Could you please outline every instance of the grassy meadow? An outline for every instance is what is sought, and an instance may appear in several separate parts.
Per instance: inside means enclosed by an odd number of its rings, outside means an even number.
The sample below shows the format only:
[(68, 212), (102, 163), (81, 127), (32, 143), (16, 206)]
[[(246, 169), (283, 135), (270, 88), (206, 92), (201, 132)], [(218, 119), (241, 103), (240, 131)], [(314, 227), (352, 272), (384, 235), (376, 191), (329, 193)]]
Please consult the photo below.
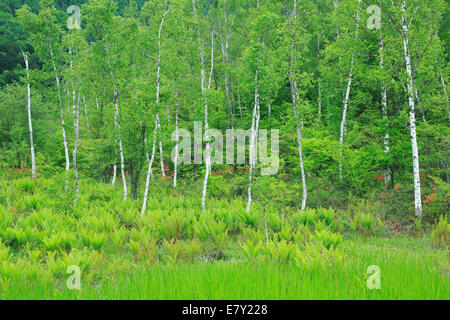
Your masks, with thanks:
[[(138, 201), (120, 199), (120, 189), (83, 179), (76, 207), (72, 205), (71, 192), (58, 191), (63, 180), (55, 178), (32, 181), (28, 177), (0, 181), (0, 299), (450, 299), (450, 275), (448, 245), (448, 223), (444, 217), (433, 226), (415, 220), (397, 221), (378, 215), (365, 205), (345, 210), (337, 210), (322, 208), (301, 211), (294, 208), (276, 208), (257, 202), (249, 213), (245, 212), (245, 200), (210, 199), (208, 211), (202, 214), (198, 207), (202, 198), (174, 192), (170, 185), (162, 181), (154, 184), (147, 213), (141, 218)], [(67, 267), (79, 266), (81, 273), (81, 288), (70, 290), (67, 285), (68, 278)], [(366, 282), (368, 278), (367, 268), (372, 265), (379, 266), (381, 289), (369, 289)]]

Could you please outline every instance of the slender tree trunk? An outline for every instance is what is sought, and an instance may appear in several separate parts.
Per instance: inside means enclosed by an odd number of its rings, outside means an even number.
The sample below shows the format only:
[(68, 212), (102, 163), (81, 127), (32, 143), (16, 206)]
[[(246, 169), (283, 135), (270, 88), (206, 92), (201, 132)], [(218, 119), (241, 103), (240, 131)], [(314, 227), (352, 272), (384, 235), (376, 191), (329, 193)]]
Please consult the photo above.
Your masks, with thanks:
[(441, 70), (441, 74), (440, 78), (442, 86), (444, 91), (444, 95), (446, 100), (446, 108), (448, 116), (449, 122), (450, 120), (450, 112), (448, 100), (448, 96), (445, 81)]
[(402, 2), (402, 9), (403, 13), (402, 18), (402, 32), (404, 55), (407, 77), (407, 83), (409, 108), (410, 126), (410, 132), (412, 148), (413, 167), (414, 185), (415, 210), (415, 214), (418, 218), (422, 216), (422, 207), (421, 194), (420, 175), (419, 158), (416, 131), (415, 104), (414, 95), (414, 78), (412, 72), (411, 62), (408, 39), (408, 24), (406, 18), (406, 4), (404, 0)]
[(175, 133), (176, 137), (175, 146), (174, 168), (174, 175), (173, 184), (176, 189), (177, 183), (178, 161), (178, 159), (179, 141), (178, 122), (178, 106), (179, 102), (178, 97), (178, 91), (176, 91), (175, 94), (176, 98), (175, 115)]
[(30, 88), (29, 71), (28, 56), (22, 50), (22, 54), (24, 59), (26, 69), (27, 89), (27, 102), (28, 122), (30, 138), (30, 149), (31, 153), (32, 169), (32, 179), (36, 179), (36, 172), (35, 153), (33, 139), (32, 117), (31, 116), (31, 92)]
[[(340, 36), (339, 25), (340, 24), (336, 23), (336, 39), (339, 39)], [(333, 0), (334, 6), (337, 11), (338, 5), (338, 0)]]
[(295, 64), (294, 57), (295, 47), (295, 42), (297, 23), (297, 0), (294, 0), (293, 19), (293, 30), (291, 46), (290, 67), (289, 77), (290, 81), (291, 89), (291, 97), (292, 99), (294, 116), (298, 122), (296, 126), (297, 138), (297, 143), (299, 155), (299, 163), (301, 172), (302, 186), (303, 195), (302, 198), (301, 210), (305, 210), (306, 208), (307, 193), (306, 178), (303, 162), (302, 143), (302, 136), (301, 132), (303, 120), (299, 114), (298, 109), (298, 105), (299, 95), (297, 82), (295, 78), (294, 66)]
[[(341, 123), (340, 128), (340, 135), (339, 142), (340, 146), (339, 172), (339, 178), (341, 182), (343, 178), (343, 146), (344, 138), (346, 127), (346, 116), (348, 109), (351, 87), (353, 78), (354, 58), (354, 52), (352, 55), (349, 73), (347, 86), (344, 98), (343, 105), (343, 110)], [(360, 16), (359, 11), (362, 0), (358, 0), (357, 17), (356, 29), (356, 33), (355, 37), (358, 39)]]
[[(228, 20), (226, 0), (224, 0), (224, 20), (225, 28), (224, 32), (225, 44), (225, 48), (222, 44), (222, 53), (224, 58), (224, 62), (227, 69), (229, 66), (229, 41), (228, 24)], [(226, 70), (225, 75), (225, 84), (226, 94), (228, 109), (229, 127), (233, 129), (233, 110), (231, 98), (231, 92), (230, 87), (231, 85), (228, 70)]]
[(252, 199), (252, 189), (251, 191), (252, 184), (252, 180), (253, 168), (256, 164), (256, 146), (257, 132), (259, 124), (259, 87), (258, 70), (256, 70), (255, 75), (255, 100), (254, 107), (252, 115), (252, 123), (250, 140), (249, 151), (249, 173), (248, 196), (248, 200), (246, 209), (248, 213), (250, 210)]
[(322, 112), (322, 101), (321, 84), (321, 80), (320, 61), (321, 58), (320, 53), (320, 34), (319, 32), (317, 43), (317, 57), (319, 65), (318, 70), (318, 123), (320, 124)]
[(111, 186), (114, 186), (116, 179), (117, 174), (117, 170), (116, 159), (113, 166), (113, 176)]
[[(60, 118), (62, 130), (63, 141), (65, 156), (66, 163), (65, 170), (68, 171), (70, 170), (70, 160), (69, 156), (68, 145), (66, 137), (65, 125), (63, 109), (63, 103), (61, 93), (60, 81), (60, 77), (57, 70), (53, 54), (51, 43), (50, 44), (50, 52), (52, 63), (53, 68), (55, 75), (57, 87), (59, 105), (60, 109)], [(67, 189), (67, 185), (66, 183), (66, 187)]]
[(90, 128), (88, 117), (87, 105), (86, 100), (84, 95), (83, 95), (84, 111), (84, 112), (86, 119), (86, 124), (88, 131), (91, 131)]
[[(169, 13), (170, 9), (170, 4), (167, 9), (163, 14), (159, 28), (158, 33), (158, 45), (157, 68), (157, 78), (156, 99), (156, 103), (159, 104), (160, 90), (160, 78), (161, 56), (161, 35), (164, 22), (166, 15)], [(161, 133), (161, 126), (159, 114), (157, 114), (156, 117), (158, 123), (159, 133), (159, 144), (160, 156), (161, 172), (162, 178), (165, 178), (165, 174), (163, 154), (163, 149)]]
[(72, 161), (74, 170), (75, 188), (76, 197), (75, 200), (75, 204), (77, 203), (79, 194), (79, 176), (77, 162), (77, 153), (79, 145), (79, 126), (80, 112), (79, 112), (81, 100), (81, 93), (80, 74), (78, 74), (78, 96), (76, 104), (75, 101), (75, 90), (73, 90), (74, 97), (73, 95), (74, 102), (73, 106), (74, 124), (74, 133), (75, 135), (73, 151), (73, 159)]
[[(383, 79), (381, 83), (382, 109), (383, 119), (385, 123), (386, 128), (383, 142), (384, 148), (384, 152), (387, 154), (389, 151), (389, 127), (388, 123), (387, 104), (387, 92), (386, 85)], [(384, 47), (383, 36), (381, 32), (380, 39), (380, 45), (379, 43), (380, 51), (380, 68), (383, 72), (384, 68)], [(390, 170), (386, 168), (385, 171), (385, 183), (387, 184), (390, 180)]]
[[(152, 169), (156, 148), (156, 135), (158, 127), (158, 122), (156, 118), (154, 127), (153, 136), (152, 155), (150, 159), (149, 158), (148, 150), (147, 149), (146, 156), (148, 162), (148, 166), (146, 179), (146, 183), (144, 193), (144, 197), (143, 204), (141, 212), (142, 217), (145, 213), (147, 205), (147, 200), (150, 182), (150, 178), (154, 175), (152, 173)], [(147, 138), (145, 142), (147, 146)]]
[[(209, 174), (211, 170), (211, 164), (210, 143), (207, 141), (205, 151), (205, 174), (203, 183), (202, 198), (202, 213), (206, 212), (205, 211), (206, 205), (206, 199), (207, 189)], [(201, 64), (202, 86), (202, 93), (204, 101), (204, 122), (205, 120), (204, 126), (205, 134), (207, 134), (208, 126), (208, 102), (206, 94), (206, 90), (204, 86), (204, 78), (205, 73), (204, 68), (204, 49), (202, 46)], [(211, 66), (210, 75), (208, 83), (208, 89), (210, 89), (211, 83), (211, 77), (213, 73), (214, 69), (214, 30), (211, 33)]]
[(124, 202), (127, 198), (127, 185), (125, 171), (125, 166), (123, 148), (121, 136), (121, 128), (119, 116), (119, 105), (120, 103), (119, 98), (119, 94), (117, 88), (114, 88), (114, 95), (115, 115), (117, 130), (117, 132), (119, 147), (120, 162), (121, 168), (121, 174), (123, 186)]

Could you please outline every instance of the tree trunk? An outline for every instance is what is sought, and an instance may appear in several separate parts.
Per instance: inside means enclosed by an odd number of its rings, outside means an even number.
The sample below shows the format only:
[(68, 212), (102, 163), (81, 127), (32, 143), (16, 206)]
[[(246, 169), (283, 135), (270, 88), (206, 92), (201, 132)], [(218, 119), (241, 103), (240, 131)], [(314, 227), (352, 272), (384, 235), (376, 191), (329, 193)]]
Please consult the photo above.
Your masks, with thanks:
[(31, 93), (30, 88), (29, 71), (28, 58), (26, 54), (22, 51), (26, 69), (27, 89), (27, 104), (28, 120), (30, 139), (31, 163), (32, 161), (32, 179), (36, 179), (36, 172), (35, 153), (33, 139), (32, 117), (31, 116)]
[(299, 155), (299, 163), (301, 172), (302, 186), (303, 195), (302, 198), (301, 210), (305, 210), (306, 208), (307, 192), (306, 179), (304, 167), (303, 163), (302, 142), (301, 143), (302, 137), (301, 131), (302, 127), (301, 123), (303, 122), (298, 111), (298, 102), (299, 98), (298, 87), (297, 82), (295, 78), (294, 66), (295, 60), (294, 62), (295, 41), (297, 22), (297, 0), (294, 0), (293, 21), (293, 30), (291, 46), (290, 67), (289, 77), (290, 81), (291, 91), (291, 95), (294, 115), (298, 122), (296, 126), (297, 138), (297, 143)]
[[(222, 44), (222, 53), (224, 58), (224, 62), (227, 69), (229, 65), (229, 37), (230, 37), (228, 33), (228, 17), (227, 13), (226, 0), (224, 0), (224, 21), (225, 27), (224, 34), (225, 42), (225, 46), (224, 48)], [(225, 82), (226, 96), (228, 108), (229, 128), (233, 128), (233, 110), (231, 98), (230, 81), (230, 77), (228, 71), (228, 70), (226, 70), (225, 75)]]
[(121, 128), (119, 116), (119, 94), (117, 88), (114, 88), (114, 95), (115, 115), (117, 130), (117, 132), (119, 147), (120, 162), (121, 168), (121, 174), (123, 185), (124, 202), (127, 198), (127, 185), (125, 173), (125, 168), (124, 157), (122, 141), (121, 136)]
[(319, 33), (317, 43), (317, 57), (319, 66), (318, 67), (318, 124), (320, 125), (321, 118), (322, 112), (322, 100), (321, 85), (321, 81), (320, 62), (320, 58), (321, 60), (320, 53), (320, 34), (322, 33)]
[(177, 185), (178, 160), (179, 141), (178, 122), (178, 110), (179, 104), (178, 95), (178, 91), (176, 91), (175, 94), (176, 98), (175, 115), (175, 133), (176, 137), (175, 146), (174, 167), (174, 172), (173, 185), (175, 189)]
[(415, 212), (416, 217), (422, 217), (422, 207), (421, 194), (420, 175), (419, 158), (416, 131), (415, 104), (414, 95), (414, 79), (412, 73), (411, 61), (409, 49), (408, 36), (408, 25), (406, 19), (406, 4), (404, 0), (402, 2), (402, 8), (403, 14), (401, 18), (402, 20), (402, 32), (404, 55), (407, 77), (407, 90), (409, 106), (410, 128), (410, 132), (412, 148), (413, 167), (414, 183)]
[[(150, 159), (149, 158), (148, 151), (147, 149), (146, 156), (148, 162), (148, 166), (146, 179), (146, 183), (144, 193), (144, 197), (143, 204), (141, 212), (141, 216), (143, 216), (144, 215), (146, 210), (148, 193), (149, 189), (150, 179), (153, 175), (152, 173), (152, 169), (156, 148), (156, 134), (158, 127), (158, 122), (156, 118), (154, 127), (153, 136), (152, 155)], [(147, 140), (146, 138), (145, 143), (147, 146)]]
[(117, 174), (117, 170), (116, 159), (113, 166), (113, 176), (111, 186), (114, 186), (116, 179)]
[(255, 75), (255, 102), (253, 111), (252, 116), (252, 123), (250, 140), (249, 151), (249, 173), (248, 196), (248, 200), (246, 209), (248, 213), (250, 210), (252, 199), (252, 193), (251, 189), (252, 185), (252, 174), (253, 168), (256, 163), (256, 144), (257, 132), (259, 124), (259, 89), (258, 70), (256, 70)]
[[(382, 105), (382, 109), (383, 119), (385, 123), (386, 128), (383, 142), (384, 148), (384, 152), (387, 154), (389, 151), (389, 127), (388, 123), (387, 104), (387, 92), (386, 85), (384, 80), (382, 80), (381, 87)], [(383, 72), (384, 68), (384, 47), (383, 36), (381, 33), (380, 38), (380, 68)], [(390, 179), (390, 171), (386, 167), (385, 172), (385, 184), (389, 183)]]
[(73, 87), (73, 100), (74, 129), (74, 133), (75, 135), (73, 151), (73, 158), (72, 160), (74, 172), (75, 186), (75, 194), (76, 192), (75, 204), (77, 203), (79, 194), (79, 176), (77, 164), (77, 153), (79, 145), (79, 122), (80, 112), (79, 112), (81, 100), (81, 93), (80, 74), (78, 74), (78, 95), (77, 102), (75, 102), (75, 91)]
[[(352, 53), (350, 68), (347, 86), (344, 98), (343, 105), (343, 110), (341, 123), (340, 128), (340, 136), (339, 141), (340, 145), (339, 164), (339, 178), (341, 182), (343, 178), (343, 148), (344, 136), (346, 128), (346, 117), (350, 95), (352, 81), (353, 77), (354, 59), (354, 53)], [(360, 16), (359, 11), (362, 0), (358, 0), (356, 31), (355, 37), (358, 39)]]
[[(210, 145), (207, 141), (205, 151), (205, 174), (203, 183), (202, 198), (202, 213), (206, 212), (205, 211), (206, 203), (206, 197), (209, 174), (211, 170), (211, 162)], [(208, 128), (208, 102), (206, 94), (206, 90), (203, 84), (205, 79), (203, 78), (205, 74), (204, 67), (204, 49), (202, 46), (201, 66), (202, 72), (201, 70), (202, 80), (202, 93), (204, 101), (204, 119), (205, 123), (204, 125), (205, 135), (207, 134)], [(214, 31), (212, 31), (211, 36), (211, 66), (210, 75), (208, 83), (208, 89), (210, 89), (211, 83), (211, 78), (214, 68)]]
[[(59, 105), (60, 109), (60, 119), (61, 123), (63, 140), (65, 156), (66, 163), (65, 170), (68, 171), (70, 170), (70, 161), (69, 156), (68, 145), (66, 137), (65, 126), (62, 97), (61, 96), (60, 79), (56, 66), (53, 54), (51, 43), (50, 44), (50, 52), (52, 63), (53, 68), (55, 75), (57, 87)], [(67, 189), (67, 185), (66, 183), (66, 187)]]
[(450, 111), (449, 109), (448, 96), (445, 81), (441, 70), (441, 74), (440, 78), (442, 86), (444, 91), (444, 95), (446, 100), (445, 99), (446, 104), (446, 108), (449, 120), (450, 122)]
[[(160, 77), (161, 55), (161, 35), (162, 29), (166, 15), (169, 13), (170, 9), (170, 4), (167, 9), (163, 14), (159, 28), (158, 33), (158, 45), (157, 68), (157, 78), (156, 99), (156, 103), (159, 104), (160, 90)], [(163, 154), (163, 149), (161, 137), (161, 126), (159, 114), (157, 112), (156, 117), (158, 123), (159, 133), (159, 144), (160, 156), (161, 172), (162, 178), (165, 178), (165, 174)]]

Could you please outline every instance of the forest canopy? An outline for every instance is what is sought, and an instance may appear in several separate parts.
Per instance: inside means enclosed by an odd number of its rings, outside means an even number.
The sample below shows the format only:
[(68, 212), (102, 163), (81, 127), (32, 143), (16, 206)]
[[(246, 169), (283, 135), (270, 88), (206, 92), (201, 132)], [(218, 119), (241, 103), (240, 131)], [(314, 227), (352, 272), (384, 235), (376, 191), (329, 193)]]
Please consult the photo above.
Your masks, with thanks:
[[(201, 185), (205, 210), (209, 179), (216, 183), (213, 172), (242, 169), (249, 177), (234, 178), (230, 194), (251, 198), (251, 184), (255, 185), (254, 197), (264, 199), (271, 185), (283, 183), (291, 193), (284, 201), (292, 207), (343, 206), (353, 196), (388, 201), (391, 205), (388, 213), (419, 216), (429, 208), (431, 215), (447, 207), (445, 191), (438, 209), (427, 206), (426, 197), (440, 185), (448, 185), (449, 179), (448, 30), (448, 3), (442, 0), (422, 1), (318, 0), (289, 1), (189, 0), (166, 1), (104, 0), (79, 1), (49, 0), (5, 0), (0, 4), (0, 109), (0, 154), (3, 171), (36, 166), (49, 175), (73, 171), (77, 187), (79, 176), (114, 184), (120, 177), (125, 199), (129, 193), (135, 199), (147, 197), (149, 182), (159, 170), (148, 166), (159, 162), (163, 179), (168, 168), (175, 172), (167, 178)], [(215, 128), (222, 132), (233, 127), (251, 131), (247, 156), (254, 156), (258, 129), (277, 129), (280, 133), (280, 165), (276, 176), (260, 176), (257, 163), (230, 166), (212, 163), (206, 151), (202, 164), (175, 165), (170, 153), (180, 141), (171, 136), (180, 129), (194, 130), (194, 121), (201, 121), (204, 130)], [(30, 138), (37, 154), (30, 154)], [(209, 143), (203, 142), (203, 149), (209, 150)]]

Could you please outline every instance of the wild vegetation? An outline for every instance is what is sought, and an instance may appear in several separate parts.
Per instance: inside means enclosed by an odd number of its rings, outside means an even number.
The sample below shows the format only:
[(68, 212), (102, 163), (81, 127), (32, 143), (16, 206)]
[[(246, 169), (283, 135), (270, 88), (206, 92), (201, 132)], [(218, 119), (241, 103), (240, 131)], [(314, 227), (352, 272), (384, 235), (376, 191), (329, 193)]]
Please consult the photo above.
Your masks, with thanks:
[[(448, 102), (448, 3), (442, 0), (245, 0), (178, 0), (174, 1), (114, 0), (5, 0), (0, 6), (0, 297), (4, 299), (434, 299), (450, 299), (449, 275), (449, 130), (450, 112)], [(239, 147), (231, 146), (235, 156), (231, 161), (214, 147), (218, 139), (210, 129), (216, 129), (225, 136), (226, 130), (248, 130), (243, 163), (236, 161)], [(271, 133), (269, 157), (277, 160), (275, 171), (266, 176), (261, 161), (262, 128)], [(67, 286), (67, 268), (74, 265), (81, 269), (81, 290), (73, 290)], [(381, 276), (381, 289), (370, 288), (371, 266), (378, 266)], [(201, 143), (183, 147), (187, 131), (204, 137)], [(279, 134), (279, 145), (274, 139), (274, 128)]]

